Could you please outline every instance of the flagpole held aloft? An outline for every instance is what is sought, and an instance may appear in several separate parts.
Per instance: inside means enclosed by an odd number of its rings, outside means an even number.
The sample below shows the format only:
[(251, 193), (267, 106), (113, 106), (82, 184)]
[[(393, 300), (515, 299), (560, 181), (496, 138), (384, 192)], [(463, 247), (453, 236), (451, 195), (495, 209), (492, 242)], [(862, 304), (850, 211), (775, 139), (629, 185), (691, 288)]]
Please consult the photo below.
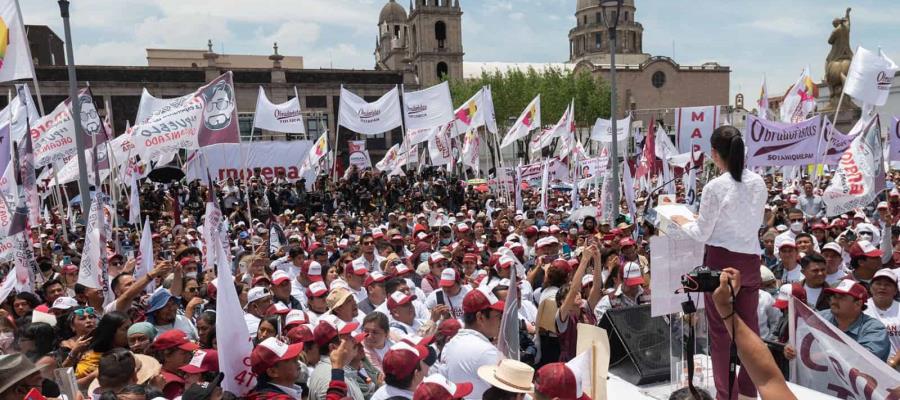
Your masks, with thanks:
[(81, 197), (81, 207), (83, 216), (89, 214), (91, 200), (87, 172), (87, 165), (84, 153), (85, 149), (85, 144), (83, 134), (83, 128), (81, 124), (80, 110), (81, 106), (78, 98), (77, 81), (70, 23), (69, 0), (58, 0), (60, 14), (63, 20), (64, 26), (67, 63), (69, 82), (69, 97), (72, 102), (72, 117), (74, 122), (76, 153), (79, 170), (79, 189)]

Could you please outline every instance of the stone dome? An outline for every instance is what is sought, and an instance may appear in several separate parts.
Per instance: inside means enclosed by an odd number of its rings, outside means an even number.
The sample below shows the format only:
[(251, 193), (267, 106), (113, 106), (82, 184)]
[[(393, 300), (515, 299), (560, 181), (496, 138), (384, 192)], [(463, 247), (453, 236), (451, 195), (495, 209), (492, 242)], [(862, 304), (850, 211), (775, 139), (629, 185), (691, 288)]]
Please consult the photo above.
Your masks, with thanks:
[(379, 25), (385, 22), (401, 22), (405, 23), (407, 20), (407, 15), (406, 11), (402, 5), (398, 4), (395, 0), (391, 0), (386, 4), (385, 4), (380, 13), (379, 21)]

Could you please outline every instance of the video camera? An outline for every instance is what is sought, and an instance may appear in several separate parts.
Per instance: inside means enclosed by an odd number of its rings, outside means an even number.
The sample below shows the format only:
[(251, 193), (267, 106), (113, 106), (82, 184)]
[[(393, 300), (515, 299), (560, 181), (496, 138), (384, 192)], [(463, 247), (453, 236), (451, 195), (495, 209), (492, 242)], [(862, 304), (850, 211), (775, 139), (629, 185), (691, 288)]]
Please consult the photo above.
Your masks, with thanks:
[(714, 292), (720, 285), (720, 281), (721, 271), (713, 270), (706, 266), (697, 266), (689, 272), (681, 277), (681, 281), (685, 292), (708, 293)]

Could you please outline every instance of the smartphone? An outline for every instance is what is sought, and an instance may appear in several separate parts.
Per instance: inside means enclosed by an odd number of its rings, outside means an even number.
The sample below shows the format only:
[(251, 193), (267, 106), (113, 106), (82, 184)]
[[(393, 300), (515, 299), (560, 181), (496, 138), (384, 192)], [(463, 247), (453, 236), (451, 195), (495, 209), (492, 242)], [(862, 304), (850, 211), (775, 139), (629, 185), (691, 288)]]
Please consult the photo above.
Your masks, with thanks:
[(164, 250), (160, 252), (160, 256), (162, 259), (171, 261), (173, 257), (173, 252), (170, 250)]
[(67, 265), (71, 264), (71, 261), (70, 256), (64, 256), (63, 259), (63, 265)]

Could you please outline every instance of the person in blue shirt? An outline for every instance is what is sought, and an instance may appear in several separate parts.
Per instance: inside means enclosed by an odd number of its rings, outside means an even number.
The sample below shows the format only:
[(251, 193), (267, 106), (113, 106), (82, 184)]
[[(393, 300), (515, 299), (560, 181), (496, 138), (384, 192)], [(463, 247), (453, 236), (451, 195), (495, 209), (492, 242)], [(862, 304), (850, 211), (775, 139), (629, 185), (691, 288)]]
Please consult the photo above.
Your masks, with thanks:
[[(821, 317), (836, 327), (880, 359), (886, 361), (890, 351), (890, 343), (885, 326), (878, 320), (863, 313), (868, 296), (866, 289), (860, 283), (844, 278), (836, 287), (823, 289), (831, 294), (830, 309), (819, 311)], [(796, 357), (796, 350), (790, 345), (786, 345), (784, 351), (785, 357), (790, 360)]]

